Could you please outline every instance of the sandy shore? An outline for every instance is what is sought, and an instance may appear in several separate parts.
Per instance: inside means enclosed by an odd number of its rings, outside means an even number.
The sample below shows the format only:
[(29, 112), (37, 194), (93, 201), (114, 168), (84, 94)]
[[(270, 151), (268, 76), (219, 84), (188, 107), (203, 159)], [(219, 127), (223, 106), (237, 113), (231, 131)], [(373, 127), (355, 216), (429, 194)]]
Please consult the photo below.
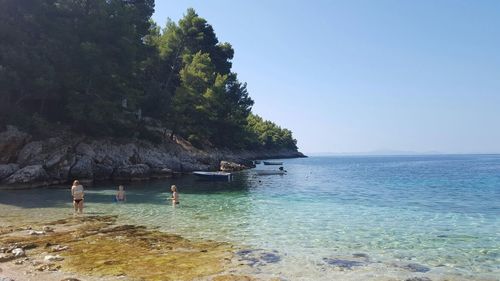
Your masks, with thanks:
[(115, 216), (82, 216), (28, 225), (9, 225), (0, 229), (0, 280), (59, 280), (205, 280), (222, 281), (281, 280), (271, 276), (254, 276), (236, 274), (248, 266), (234, 258), (236, 248), (231, 244), (212, 241), (191, 241), (181, 237), (133, 225), (117, 225)]

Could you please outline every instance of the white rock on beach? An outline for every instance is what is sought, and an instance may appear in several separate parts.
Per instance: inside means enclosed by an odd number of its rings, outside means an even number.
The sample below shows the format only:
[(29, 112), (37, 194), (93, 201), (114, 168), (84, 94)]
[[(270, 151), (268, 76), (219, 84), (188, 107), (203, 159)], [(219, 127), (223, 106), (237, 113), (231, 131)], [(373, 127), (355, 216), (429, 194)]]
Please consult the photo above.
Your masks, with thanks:
[(58, 255), (48, 255), (44, 257), (44, 260), (47, 261), (60, 261), (64, 260), (64, 258)]
[(32, 230), (27, 233), (30, 235), (43, 235), (47, 233), (44, 231), (38, 231)]
[(14, 257), (21, 257), (25, 256), (25, 251), (21, 248), (17, 248), (12, 250), (12, 255), (13, 253)]
[(52, 250), (56, 252), (67, 250), (70, 247), (66, 246), (57, 245), (53, 247), (52, 246)]

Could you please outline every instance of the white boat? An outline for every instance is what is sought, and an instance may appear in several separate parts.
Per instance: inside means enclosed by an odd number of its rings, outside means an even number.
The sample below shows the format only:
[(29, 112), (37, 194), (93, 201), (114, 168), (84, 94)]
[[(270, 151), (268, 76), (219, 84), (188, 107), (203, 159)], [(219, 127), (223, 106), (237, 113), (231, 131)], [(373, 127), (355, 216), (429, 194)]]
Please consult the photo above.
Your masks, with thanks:
[(193, 174), (201, 178), (209, 180), (231, 180), (232, 176), (232, 174), (227, 172), (214, 172), (198, 171), (194, 171)]
[(286, 174), (286, 171), (282, 170), (255, 170), (255, 173), (258, 175), (282, 175)]

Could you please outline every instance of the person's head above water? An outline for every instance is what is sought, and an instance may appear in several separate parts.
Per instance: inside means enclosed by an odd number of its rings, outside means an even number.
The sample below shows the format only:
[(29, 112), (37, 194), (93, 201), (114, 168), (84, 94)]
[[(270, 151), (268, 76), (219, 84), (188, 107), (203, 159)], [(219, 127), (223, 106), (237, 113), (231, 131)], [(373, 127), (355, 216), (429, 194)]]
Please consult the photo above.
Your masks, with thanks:
[(177, 189), (176, 185), (172, 185), (171, 187), (171, 191), (174, 192), (178, 191), (177, 190)]

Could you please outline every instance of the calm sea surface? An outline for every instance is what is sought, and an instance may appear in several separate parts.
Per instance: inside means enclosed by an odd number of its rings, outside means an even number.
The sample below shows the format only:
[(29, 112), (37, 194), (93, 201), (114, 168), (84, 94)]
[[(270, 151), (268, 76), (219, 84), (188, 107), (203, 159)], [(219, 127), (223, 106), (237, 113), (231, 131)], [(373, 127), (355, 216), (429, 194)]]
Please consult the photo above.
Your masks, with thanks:
[[(445, 278), (460, 280), (500, 280), (500, 155), (457, 155), (449, 156), (322, 157), (283, 160), (287, 175), (259, 176), (252, 170), (237, 173), (233, 182), (204, 182), (190, 176), (177, 179), (126, 185), (128, 203), (118, 205), (112, 201), (116, 187), (110, 184), (95, 186), (86, 190), (86, 212), (92, 214), (117, 214), (122, 221), (156, 227), (194, 239), (198, 238), (232, 242), (248, 250), (240, 253), (241, 259), (252, 264), (246, 273), (267, 274), (281, 277), (286, 280), (380, 280), (384, 278), (403, 279), (416, 276), (425, 276), (437, 281)], [(71, 213), (70, 187), (13, 191), (0, 190), (0, 224), (15, 220), (45, 220), (50, 217), (65, 217)], [(179, 189), (181, 205), (174, 209), (168, 202), (170, 184), (176, 184)], [(256, 169), (276, 169), (276, 166), (260, 166)]]

